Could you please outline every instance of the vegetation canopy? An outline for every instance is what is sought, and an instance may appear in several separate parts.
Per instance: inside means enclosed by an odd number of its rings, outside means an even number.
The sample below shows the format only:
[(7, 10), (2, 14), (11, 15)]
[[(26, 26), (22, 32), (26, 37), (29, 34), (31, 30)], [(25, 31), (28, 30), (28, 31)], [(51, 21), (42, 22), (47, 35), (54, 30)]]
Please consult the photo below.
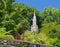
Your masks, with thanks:
[[(19, 5), (19, 3), (15, 3), (15, 0), (0, 0), (0, 37), (4, 37), (7, 38), (5, 37), (10, 38), (14, 38), (14, 36), (16, 36), (18, 34), (22, 35), (23, 33), (24, 35), (24, 41), (31, 41), (31, 42), (44, 44), (51, 45), (55, 45), (59, 47), (60, 47), (60, 9), (51, 8), (51, 7), (43, 9), (45, 10), (41, 12), (40, 12), (36, 9), (28, 6), (20, 3)], [(32, 19), (34, 11), (36, 12), (37, 22), (38, 28), (39, 26), (39, 31), (37, 33), (33, 32), (30, 31), (30, 27), (32, 24)]]

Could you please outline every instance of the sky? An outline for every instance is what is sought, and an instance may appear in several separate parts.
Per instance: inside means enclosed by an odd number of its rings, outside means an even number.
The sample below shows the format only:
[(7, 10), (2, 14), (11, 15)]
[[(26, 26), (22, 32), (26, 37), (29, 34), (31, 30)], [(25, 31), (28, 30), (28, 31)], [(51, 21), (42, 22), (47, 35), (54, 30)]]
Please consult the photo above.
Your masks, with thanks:
[(25, 4), (31, 7), (33, 7), (40, 11), (43, 11), (45, 7), (46, 8), (50, 7), (60, 9), (60, 0), (16, 0), (16, 2)]

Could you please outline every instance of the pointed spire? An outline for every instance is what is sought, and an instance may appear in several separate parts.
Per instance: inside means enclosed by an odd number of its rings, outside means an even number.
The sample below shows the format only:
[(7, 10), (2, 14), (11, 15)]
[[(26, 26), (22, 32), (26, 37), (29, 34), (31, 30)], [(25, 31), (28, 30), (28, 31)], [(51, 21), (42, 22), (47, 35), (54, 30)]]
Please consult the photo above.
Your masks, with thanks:
[(35, 10), (34, 12), (34, 17), (35, 15)]
[(38, 31), (38, 25), (37, 27), (36, 17), (35, 12), (34, 10), (33, 22), (32, 26), (31, 27), (31, 31), (36, 31), (34, 32)]
[(35, 10), (34, 12), (33, 21), (33, 25), (36, 25), (36, 19)]

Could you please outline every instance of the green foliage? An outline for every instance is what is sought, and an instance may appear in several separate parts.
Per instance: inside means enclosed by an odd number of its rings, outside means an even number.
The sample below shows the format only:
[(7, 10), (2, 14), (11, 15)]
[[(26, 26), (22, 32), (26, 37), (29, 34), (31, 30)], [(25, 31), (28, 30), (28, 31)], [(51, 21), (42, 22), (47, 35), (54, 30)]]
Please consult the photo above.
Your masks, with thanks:
[(0, 28), (0, 34), (5, 34), (6, 30), (5, 28)]
[(15, 38), (11, 35), (8, 35), (0, 34), (0, 38), (5, 38), (6, 40), (6, 38), (10, 39), (14, 39)]
[[(7, 32), (5, 28), (0, 28), (0, 37), (3, 38), (8, 38), (13, 39), (13, 36), (8, 34), (11, 34), (9, 32), (11, 31)], [(5, 35), (6, 34), (8, 35)]]
[[(31, 42), (34, 42), (34, 37), (33, 34), (31, 32), (28, 32), (27, 31), (24, 33), (24, 41), (31, 41)], [(30, 37), (28, 37), (28, 34)], [(26, 33), (27, 32), (27, 33)]]
[[(55, 45), (59, 47), (60, 47), (60, 10), (59, 9), (55, 9), (50, 7), (49, 8), (45, 8), (43, 12), (40, 12), (34, 8), (32, 8), (20, 3), (21, 4), (13, 2), (16, 0), (0, 0), (0, 37), (9, 38), (13, 38), (12, 34), (11, 36), (12, 32), (13, 32), (17, 34), (23, 34), (24, 32), (24, 41), (30, 41), (36, 43), (40, 43), (50, 45)], [(36, 13), (37, 21), (38, 27), (39, 25), (39, 29), (38, 33), (33, 32), (29, 32), (29, 29), (30, 25), (32, 25), (32, 20), (31, 20), (33, 16), (34, 10)], [(28, 31), (26, 31), (27, 29)]]

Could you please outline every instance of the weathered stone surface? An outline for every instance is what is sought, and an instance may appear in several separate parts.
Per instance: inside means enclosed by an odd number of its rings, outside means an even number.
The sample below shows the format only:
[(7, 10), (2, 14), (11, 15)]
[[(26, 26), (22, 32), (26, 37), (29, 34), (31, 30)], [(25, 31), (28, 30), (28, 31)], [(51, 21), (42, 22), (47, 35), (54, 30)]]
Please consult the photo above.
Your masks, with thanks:
[(16, 46), (8, 45), (4, 45), (0, 44), (0, 47), (18, 47)]
[(58, 47), (56, 46), (51, 46), (40, 44), (33, 43), (29, 42), (25, 42), (21, 40), (17, 40), (13, 39), (13, 40), (10, 39), (0, 38), (0, 47)]

